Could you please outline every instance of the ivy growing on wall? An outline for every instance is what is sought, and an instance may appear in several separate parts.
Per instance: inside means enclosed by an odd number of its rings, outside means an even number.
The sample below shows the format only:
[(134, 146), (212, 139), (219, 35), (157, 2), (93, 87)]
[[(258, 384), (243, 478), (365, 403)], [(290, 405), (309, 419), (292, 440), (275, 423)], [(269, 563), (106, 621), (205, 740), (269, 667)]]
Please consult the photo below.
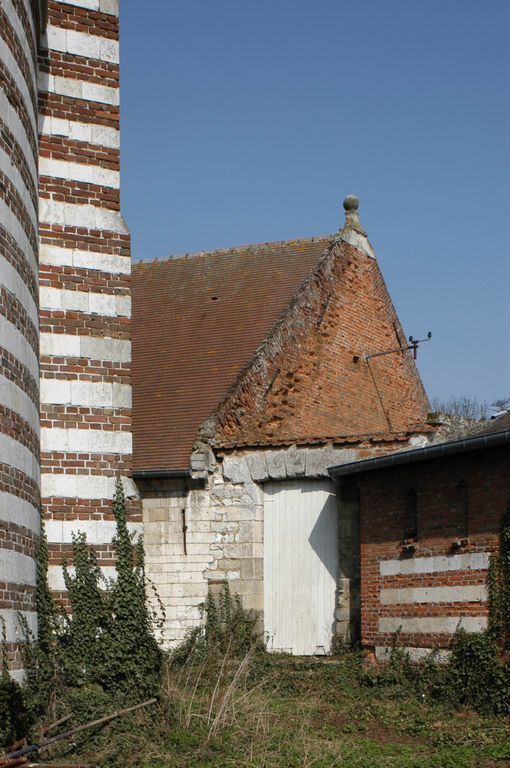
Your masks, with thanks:
[(54, 711), (57, 698), (62, 699), (69, 692), (87, 688), (103, 691), (116, 699), (143, 699), (159, 691), (162, 654), (155, 637), (155, 629), (164, 620), (161, 612), (152, 609), (147, 598), (147, 581), (145, 573), (143, 536), (135, 543), (127, 525), (126, 504), (122, 484), (118, 478), (113, 503), (113, 512), (117, 531), (113, 541), (116, 576), (110, 580), (104, 579), (93, 549), (88, 545), (84, 532), (73, 536), (73, 568), (64, 562), (63, 573), (69, 604), (67, 611), (55, 604), (47, 579), (48, 554), (44, 528), (38, 555), (37, 603), (39, 628), (37, 642), (26, 626), (25, 663), (27, 674), (24, 698), (33, 717)]
[(500, 532), (499, 551), (492, 554), (489, 568), (488, 581), (489, 605), (489, 631), (502, 650), (510, 650), (510, 504), (503, 518)]

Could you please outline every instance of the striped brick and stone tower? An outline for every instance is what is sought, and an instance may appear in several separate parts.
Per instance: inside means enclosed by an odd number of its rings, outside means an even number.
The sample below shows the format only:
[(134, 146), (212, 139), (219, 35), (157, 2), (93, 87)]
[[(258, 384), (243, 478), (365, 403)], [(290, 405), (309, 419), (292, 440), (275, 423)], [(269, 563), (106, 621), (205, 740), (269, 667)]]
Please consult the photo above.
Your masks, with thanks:
[[(42, 500), (50, 553), (50, 585), (57, 591), (63, 589), (60, 561), (70, 555), (72, 532), (85, 531), (106, 571), (112, 566), (111, 539), (114, 527), (110, 508), (116, 475), (128, 476), (131, 464), (130, 305), (130, 236), (120, 212), (119, 189), (119, 57), (117, 0), (49, 0), (47, 29), (39, 64), (40, 165), (40, 275)], [(131, 508), (131, 521), (140, 520), (135, 504)]]
[(9, 662), (15, 676), (21, 675), (19, 612), (23, 614), (30, 628), (36, 632), (35, 593), (35, 557), (40, 528), (39, 410), (38, 247), (37, 157), (38, 153), (37, 120), (37, 45), (45, 17), (45, 3), (16, 0), (0, 0), (0, 615), (5, 627)]

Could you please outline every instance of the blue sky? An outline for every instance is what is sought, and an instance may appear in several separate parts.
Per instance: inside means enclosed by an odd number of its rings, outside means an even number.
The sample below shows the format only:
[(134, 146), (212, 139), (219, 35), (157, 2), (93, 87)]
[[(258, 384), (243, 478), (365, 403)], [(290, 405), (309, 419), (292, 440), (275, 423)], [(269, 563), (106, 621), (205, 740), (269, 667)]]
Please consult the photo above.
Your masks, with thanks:
[(121, 0), (122, 205), (133, 239), (133, 258), (145, 259), (247, 243), (311, 236), (335, 231), (343, 221), (342, 198), (353, 191), (361, 198), (360, 212), (406, 333), (421, 337), (431, 330), (434, 339), (419, 352), (419, 368), (429, 395), (447, 398), (452, 392), (487, 400), (510, 395), (510, 103), (509, 0), (297, 0), (150, 0)]

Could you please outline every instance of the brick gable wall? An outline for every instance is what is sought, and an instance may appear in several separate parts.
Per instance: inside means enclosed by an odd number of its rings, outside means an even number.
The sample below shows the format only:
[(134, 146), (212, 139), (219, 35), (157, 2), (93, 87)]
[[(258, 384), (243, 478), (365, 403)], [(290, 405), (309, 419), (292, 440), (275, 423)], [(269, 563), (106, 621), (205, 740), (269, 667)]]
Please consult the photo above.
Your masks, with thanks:
[(203, 433), (217, 446), (264, 445), (320, 441), (341, 442), (346, 436), (383, 435), (410, 432), (418, 422), (425, 422), (429, 404), (411, 354), (398, 353), (365, 361), (363, 354), (391, 349), (405, 344), (405, 338), (378, 266), (374, 258), (344, 242), (337, 242), (323, 259), (288, 311), (259, 351), (253, 362), (224, 401), (213, 421), (206, 423)]

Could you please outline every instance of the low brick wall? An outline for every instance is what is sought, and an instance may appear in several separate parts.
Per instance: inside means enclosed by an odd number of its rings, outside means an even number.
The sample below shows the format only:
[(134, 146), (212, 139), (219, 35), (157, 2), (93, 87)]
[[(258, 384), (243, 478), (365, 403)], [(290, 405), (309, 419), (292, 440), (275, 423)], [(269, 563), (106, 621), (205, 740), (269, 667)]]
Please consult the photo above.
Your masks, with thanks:
[[(490, 555), (497, 547), (501, 518), (510, 501), (509, 446), (368, 472), (354, 480), (359, 494), (361, 545), (361, 633), (363, 645), (382, 658), (399, 630), (401, 644), (410, 648), (415, 659), (421, 657), (426, 649), (433, 647), (447, 648), (458, 625), (469, 631), (479, 631), (486, 626), (488, 613), (486, 583)], [(353, 479), (343, 479), (343, 488), (353, 487)]]

